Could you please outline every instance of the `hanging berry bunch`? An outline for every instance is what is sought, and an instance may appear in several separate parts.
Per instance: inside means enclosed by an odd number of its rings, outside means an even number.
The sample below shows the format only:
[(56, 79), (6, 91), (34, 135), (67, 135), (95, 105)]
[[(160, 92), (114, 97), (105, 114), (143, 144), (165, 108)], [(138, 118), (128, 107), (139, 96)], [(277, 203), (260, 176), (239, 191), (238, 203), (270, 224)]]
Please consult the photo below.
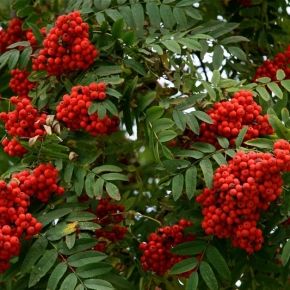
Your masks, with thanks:
[(27, 71), (25, 70), (15, 69), (10, 72), (10, 73), (12, 77), (11, 78), (9, 84), (9, 86), (14, 93), (19, 97), (21, 98), (22, 97), (28, 96), (28, 94), (36, 85), (36, 83), (28, 81), (28, 77), (30, 73)]
[(262, 77), (268, 77), (273, 81), (277, 80), (276, 77), (276, 73), (278, 69), (282, 69), (285, 73), (286, 77), (286, 79), (290, 79), (290, 44), (285, 51), (279, 53), (275, 56), (273, 60), (265, 60), (263, 64), (259, 67), (257, 69), (254, 77), (254, 81)]
[(114, 243), (123, 239), (127, 232), (127, 228), (119, 224), (124, 220), (124, 215), (123, 215), (125, 208), (123, 205), (113, 203), (110, 198), (104, 198), (99, 201), (95, 212), (97, 217), (97, 223), (103, 227), (96, 230), (96, 236), (99, 241), (95, 248), (97, 250), (101, 251), (105, 251), (109, 243), (112, 242)]
[(274, 154), (250, 152), (248, 153), (238, 152), (228, 164), (220, 167), (215, 171), (212, 189), (206, 188), (196, 199), (202, 206), (202, 213), (204, 216), (202, 226), (206, 233), (210, 235), (214, 235), (220, 238), (230, 238), (234, 246), (244, 249), (250, 254), (261, 249), (264, 240), (262, 230), (257, 227), (261, 213), (269, 208), (271, 202), (275, 201), (281, 194), (283, 182), (281, 175), (284, 171), (289, 171), (290, 161), (290, 144), (284, 140), (278, 140), (274, 146)]
[(160, 276), (163, 276), (172, 266), (186, 258), (186, 256), (181, 256), (171, 253), (172, 248), (179, 244), (189, 241), (195, 240), (193, 234), (185, 234), (185, 228), (191, 226), (193, 222), (183, 219), (181, 219), (178, 223), (172, 226), (167, 226), (159, 228), (156, 232), (150, 234), (147, 242), (143, 242), (139, 245), (139, 249), (142, 251), (141, 262), (144, 271), (151, 271), (155, 273)]
[[(32, 105), (30, 99), (27, 97), (18, 98), (13, 96), (10, 100), (15, 106), (14, 110), (7, 113), (5, 112), (0, 113), (0, 119), (5, 123), (5, 127), (6, 131), (11, 137), (30, 138), (37, 136), (42, 136), (46, 134), (46, 133), (43, 127), (46, 121), (47, 115), (44, 113), (39, 113), (37, 109)], [(11, 140), (7, 138), (2, 140), (2, 145), (4, 146), (4, 150), (10, 155), (15, 156), (21, 156), (21, 153), (25, 153), (25, 149), (19, 144), (15, 138)]]
[(107, 86), (103, 83), (92, 83), (88, 86), (76, 86), (72, 88), (70, 95), (64, 95), (62, 100), (59, 104), (56, 109), (57, 113), (56, 114), (57, 119), (65, 123), (67, 127), (74, 131), (83, 130), (94, 136), (101, 134), (110, 134), (118, 129), (119, 121), (118, 117), (110, 117), (107, 115), (102, 119), (99, 118), (97, 113), (89, 114), (88, 110), (94, 100), (101, 101), (107, 97), (105, 91)]
[(198, 137), (192, 132), (188, 130), (183, 136), (179, 137), (178, 144), (183, 147), (188, 147), (195, 141), (207, 142), (219, 147), (217, 137), (225, 137), (229, 140), (231, 145), (234, 145), (236, 137), (244, 126), (248, 126), (247, 132), (244, 138), (245, 141), (265, 135), (268, 135), (274, 133), (268, 121), (267, 115), (262, 115), (262, 108), (253, 100), (253, 94), (249, 91), (239, 91), (234, 94), (232, 100), (217, 102), (206, 112), (212, 119), (213, 123), (209, 124), (204, 122), (200, 124), (200, 133)]
[(62, 194), (64, 190), (63, 188), (57, 185), (58, 171), (50, 164), (41, 164), (31, 172), (26, 170), (13, 175), (10, 183), (6, 184), (4, 181), (0, 181), (0, 272), (7, 270), (10, 266), (9, 261), (13, 256), (17, 256), (19, 254), (21, 246), (21, 238), (29, 239), (40, 232), (42, 224), (38, 222), (36, 218), (31, 215), (28, 211), (30, 203), (30, 198), (34, 197), (43, 202), (48, 202), (52, 193)]
[(13, 178), (18, 180), (19, 186), (21, 190), (30, 196), (32, 196), (42, 202), (47, 203), (50, 199), (52, 194), (61, 195), (64, 193), (64, 188), (57, 185), (58, 179), (58, 170), (51, 164), (46, 164), (44, 163), (35, 168), (32, 172), (26, 170), (13, 175)]
[(22, 21), (18, 18), (14, 18), (9, 21), (7, 29), (4, 29), (0, 30), (0, 52), (2, 53), (6, 51), (7, 47), (8, 46), (16, 42), (18, 42), (24, 40), (25, 40), (24, 35), (24, 33), (22, 29)]
[(66, 15), (62, 15), (57, 18), (55, 25), (48, 33), (43, 42), (44, 48), (40, 50), (38, 56), (33, 61), (33, 70), (45, 70), (51, 75), (59, 75), (73, 71), (84, 70), (91, 66), (94, 61), (99, 54), (98, 50), (94, 46), (89, 39), (89, 25), (85, 22), (83, 20), (79, 12), (72, 12)]

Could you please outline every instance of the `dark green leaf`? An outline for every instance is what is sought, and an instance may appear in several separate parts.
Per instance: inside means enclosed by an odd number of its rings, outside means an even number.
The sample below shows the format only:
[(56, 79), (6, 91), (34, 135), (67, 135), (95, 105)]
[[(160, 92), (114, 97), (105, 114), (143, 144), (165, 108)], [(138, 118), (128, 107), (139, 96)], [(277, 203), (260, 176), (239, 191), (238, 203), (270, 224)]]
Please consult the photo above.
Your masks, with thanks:
[(186, 170), (185, 177), (185, 181), (186, 193), (188, 197), (188, 199), (191, 199), (194, 195), (196, 190), (197, 180), (197, 170), (195, 166), (193, 166)]
[(109, 182), (107, 182), (105, 186), (106, 188), (106, 190), (108, 194), (111, 198), (116, 200), (120, 200), (120, 195), (118, 187), (114, 184)]
[(104, 280), (96, 279), (89, 279), (84, 281), (85, 285), (88, 289), (99, 290), (112, 290), (116, 289), (112, 286), (112, 284)]
[(271, 82), (267, 84), (267, 86), (278, 98), (282, 99), (283, 97), (283, 93), (281, 89), (280, 88), (277, 83), (273, 82)]
[(175, 24), (175, 19), (173, 15), (171, 7), (168, 5), (161, 4), (160, 7), (160, 12), (161, 18), (164, 24), (165, 28), (169, 29), (171, 30)]
[(173, 197), (175, 201), (179, 199), (182, 193), (184, 185), (184, 176), (181, 174), (177, 174), (179, 175), (174, 176), (172, 180), (172, 191)]
[(62, 262), (56, 266), (50, 275), (47, 286), (47, 290), (56, 290), (59, 282), (67, 270), (68, 267), (67, 267), (66, 263)]
[(236, 139), (235, 140), (236, 147), (239, 148), (243, 142), (243, 141), (248, 129), (248, 126), (244, 126), (240, 131)]
[(273, 140), (264, 138), (257, 138), (245, 142), (245, 144), (259, 148), (267, 149), (271, 150), (273, 148), (274, 142)]
[(284, 266), (288, 263), (290, 256), (290, 239), (288, 239), (284, 246), (282, 251), (281, 258), (283, 266)]
[(185, 259), (175, 264), (171, 269), (169, 273), (169, 274), (174, 275), (176, 275), (187, 272), (193, 269), (197, 266), (198, 262), (196, 258), (192, 257)]
[(205, 283), (209, 288), (211, 290), (217, 290), (219, 289), (217, 280), (216, 279), (215, 275), (212, 269), (208, 263), (204, 261), (202, 261), (199, 268), (201, 276), (203, 279)]
[(229, 52), (238, 59), (244, 61), (248, 60), (247, 59), (247, 57), (244, 51), (238, 47), (228, 47)]
[(166, 40), (162, 41), (162, 44), (169, 50), (174, 53), (181, 54), (181, 50), (180, 46), (177, 41), (173, 40)]
[(213, 170), (211, 161), (208, 158), (206, 159), (201, 160), (199, 164), (200, 164), (201, 169), (203, 173), (205, 183), (208, 188), (210, 188), (212, 185), (213, 174)]
[(53, 249), (45, 252), (32, 270), (30, 275), (29, 282), (29, 287), (31, 287), (35, 285), (39, 282), (41, 278), (45, 276), (52, 267), (56, 261), (58, 256), (57, 250)]
[(218, 249), (212, 246), (211, 246), (207, 248), (206, 252), (206, 256), (208, 260), (222, 278), (226, 280), (230, 281), (231, 277), (231, 274), (228, 266), (224, 258), (218, 250)]
[(63, 290), (74, 289), (76, 286), (78, 281), (77, 277), (75, 273), (70, 273), (64, 280), (61, 285), (59, 289), (59, 290)]
[(224, 54), (223, 50), (221, 46), (217, 45), (218, 46), (215, 46), (213, 53), (213, 68), (217, 70), (220, 68), (224, 59)]
[(219, 145), (223, 148), (228, 148), (229, 146), (229, 142), (227, 138), (218, 136), (217, 138)]
[(282, 86), (289, 92), (290, 92), (290, 80), (282, 80), (281, 83)]
[(47, 239), (46, 239), (43, 237), (39, 237), (30, 248), (28, 251), (28, 252), (25, 257), (21, 267), (21, 272), (23, 273), (30, 272), (32, 268), (36, 263), (41, 256), (43, 256), (44, 253), (47, 247), (48, 243)]
[(85, 251), (87, 252), (83, 252), (75, 254), (69, 257), (67, 260), (70, 266), (75, 267), (81, 267), (89, 264), (96, 263), (97, 263), (104, 260), (107, 256), (103, 253), (95, 251)]
[(186, 124), (186, 119), (184, 114), (183, 113), (183, 112), (176, 110), (174, 110), (173, 113), (173, 119), (177, 126), (177, 127), (183, 131), (185, 130)]
[(213, 124), (213, 121), (210, 116), (206, 113), (202, 111), (195, 111), (191, 114), (193, 114), (199, 119), (202, 121), (203, 121), (209, 124)]
[(177, 133), (175, 131), (171, 130), (166, 130), (164, 131), (160, 131), (162, 132), (158, 133), (159, 142), (163, 143), (166, 142), (167, 142), (173, 139), (177, 136)]
[(106, 164), (107, 165), (102, 165), (94, 168), (92, 171), (97, 174), (99, 174), (103, 172), (120, 172), (123, 170), (119, 167), (114, 165), (110, 165)]
[(285, 76), (285, 72), (281, 69), (278, 69), (276, 73), (276, 76), (277, 80), (281, 81), (282, 80), (284, 79), (286, 75)]
[(266, 102), (270, 100), (271, 98), (266, 88), (262, 86), (258, 86), (257, 85), (256, 90), (264, 101), (266, 101)]
[(121, 37), (123, 33), (124, 26), (124, 22), (123, 18), (119, 18), (121, 19), (116, 20), (113, 25), (112, 28), (112, 36), (116, 39), (121, 38)]
[(186, 285), (186, 289), (184, 290), (196, 290), (198, 285), (199, 279), (198, 274), (197, 272), (193, 272), (190, 276), (188, 280)]
[(207, 245), (205, 241), (200, 240), (196, 240), (194, 241), (186, 242), (179, 244), (172, 249), (171, 251), (176, 254), (179, 255), (186, 255), (184, 256), (190, 255), (194, 255), (202, 253), (205, 249)]
[(158, 5), (155, 3), (151, 2), (146, 4), (147, 15), (148, 14), (151, 26), (152, 26), (159, 29), (160, 28), (161, 20)]

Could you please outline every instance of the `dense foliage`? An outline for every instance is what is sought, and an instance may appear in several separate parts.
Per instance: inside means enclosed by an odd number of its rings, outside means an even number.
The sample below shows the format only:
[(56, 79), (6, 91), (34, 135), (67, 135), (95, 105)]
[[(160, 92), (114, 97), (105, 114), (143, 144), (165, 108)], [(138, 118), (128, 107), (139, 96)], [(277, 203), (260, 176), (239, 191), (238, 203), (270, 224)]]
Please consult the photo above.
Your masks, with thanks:
[(0, 4), (1, 29), (0, 34), (1, 105), (0, 122), (1, 141), (0, 158), (0, 288), (4, 290), (25, 289), (37, 290), (130, 289), (148, 290), (241, 289), (290, 289), (290, 142), (290, 115), (288, 110), (290, 89), (290, 5), (288, 0), (144, 0), (3, 0)]

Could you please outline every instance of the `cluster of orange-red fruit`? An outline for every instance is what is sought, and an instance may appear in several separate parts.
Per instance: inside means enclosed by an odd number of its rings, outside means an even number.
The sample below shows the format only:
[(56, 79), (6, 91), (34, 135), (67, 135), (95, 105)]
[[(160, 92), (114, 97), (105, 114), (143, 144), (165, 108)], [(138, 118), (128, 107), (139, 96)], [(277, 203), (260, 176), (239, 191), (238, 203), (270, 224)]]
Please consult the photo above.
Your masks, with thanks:
[(72, 88), (70, 96), (69, 94), (64, 95), (62, 101), (58, 105), (56, 109), (56, 116), (58, 120), (63, 122), (69, 128), (74, 131), (79, 130), (83, 130), (94, 136), (101, 134), (110, 134), (118, 129), (119, 121), (118, 117), (110, 117), (107, 115), (102, 119), (99, 118), (97, 113), (89, 114), (88, 111), (89, 107), (92, 105), (93, 101), (103, 101), (107, 96), (105, 92), (107, 86), (103, 83), (92, 83), (88, 86), (76, 86)]
[[(89, 28), (88, 24), (83, 21), (79, 12), (73, 12), (66, 15), (59, 16), (56, 21), (55, 25), (46, 36), (43, 42), (44, 47), (33, 61), (33, 70), (45, 70), (50, 74), (58, 75), (78, 70), (85, 70), (92, 64), (99, 53), (90, 41), (88, 32)], [(9, 85), (11, 89), (19, 98), (12, 97), (10, 102), (17, 107), (14, 111), (7, 113), (1, 113), (0, 117), (5, 123), (5, 129), (10, 136), (6, 137), (1, 141), (5, 152), (12, 156), (22, 156), (28, 151), (19, 143), (17, 138), (30, 138), (38, 135), (42, 136), (46, 133), (42, 126), (45, 124), (46, 114), (38, 112), (32, 105), (29, 100), (28, 94), (37, 84), (28, 80), (29, 72), (25, 70), (16, 69), (11, 71), (11, 79)], [(101, 120), (96, 113), (89, 115), (88, 110), (93, 101), (103, 101), (107, 96), (105, 91), (107, 86), (103, 83), (93, 83), (88, 86), (77, 86), (73, 88), (70, 95), (65, 95), (57, 107), (57, 118), (62, 121), (72, 130), (84, 130), (94, 136), (101, 134), (110, 134), (118, 129), (119, 121), (118, 117), (110, 117), (107, 115)], [(6, 32), (11, 30), (21, 32), (15, 35), (12, 42), (19, 41), (20, 35), (22, 38), (21, 20), (17, 19), (10, 22)], [(36, 39), (32, 32), (28, 30), (25, 35), (32, 45), (36, 45)], [(44, 36), (45, 34), (45, 29), (41, 29)], [(19, 36), (16, 41), (16, 35)]]
[(259, 137), (260, 136), (272, 134), (273, 130), (268, 121), (267, 115), (263, 115), (261, 106), (255, 102), (252, 92), (242, 90), (235, 93), (231, 99), (227, 101), (223, 101), (214, 103), (213, 107), (205, 112), (212, 118), (212, 124), (202, 122), (200, 125), (200, 132), (198, 136), (188, 129), (184, 133), (184, 134), (177, 139), (176, 144), (182, 147), (189, 147), (196, 141), (204, 142), (212, 144), (218, 148), (219, 146), (218, 137), (224, 137), (228, 139), (231, 145), (234, 145), (237, 137), (244, 126), (248, 127), (244, 140), (244, 141)]
[[(153, 233), (150, 234), (147, 242), (143, 242), (139, 245), (139, 249), (142, 251), (141, 262), (144, 271), (151, 271), (160, 276), (162, 276), (176, 264), (186, 258), (186, 256), (177, 255), (171, 252), (172, 248), (182, 243), (194, 240), (195, 237), (191, 234), (186, 234), (185, 231), (186, 228), (191, 226), (193, 222), (183, 219), (182, 219), (176, 224), (171, 226), (167, 226), (159, 228)], [(186, 272), (184, 275), (186, 276)]]
[(127, 232), (127, 228), (120, 225), (124, 219), (124, 214), (125, 207), (122, 205), (113, 203), (110, 198), (102, 198), (99, 202), (95, 211), (97, 217), (96, 222), (103, 227), (96, 230), (96, 237), (98, 238), (98, 242), (94, 249), (104, 252), (107, 248), (108, 244), (112, 242), (114, 243), (123, 239)]
[(30, 201), (32, 196), (44, 202), (48, 201), (43, 192), (46, 192), (47, 196), (49, 191), (49, 197), (52, 193), (63, 194), (63, 188), (57, 185), (57, 170), (50, 164), (41, 164), (31, 172), (27, 171), (21, 172), (14, 174), (11, 180), (8, 184), (3, 181), (0, 181), (0, 272), (3, 272), (8, 269), (10, 265), (9, 260), (13, 257), (18, 255), (20, 251), (22, 238), (29, 239), (40, 232), (42, 224), (28, 212)]
[[(27, 41), (31, 44), (32, 48), (37, 46), (37, 41), (32, 29), (28, 29), (24, 30), (22, 28), (23, 23), (21, 19), (17, 18), (12, 18), (9, 22), (6, 29), (2, 28), (0, 31), (0, 52), (2, 53), (6, 51), (8, 46), (14, 43), (22, 41)], [(40, 31), (43, 36), (45, 36), (46, 32), (46, 28), (44, 26)]]
[(26, 153), (25, 149), (17, 140), (17, 138), (26, 138), (28, 139), (37, 136), (42, 136), (46, 134), (43, 126), (46, 122), (47, 115), (45, 113), (41, 113), (31, 104), (31, 100), (27, 97), (12, 97), (10, 100), (13, 105), (15, 105), (15, 109), (7, 113), (2, 111), (0, 114), (0, 119), (5, 123), (5, 127), (6, 131), (12, 139), (6, 137), (2, 140), (2, 144), (6, 153), (12, 156), (21, 156)]
[(283, 180), (281, 174), (290, 170), (290, 143), (284, 140), (278, 140), (274, 145), (274, 154), (268, 153), (247, 152), (249, 153), (238, 152), (228, 164), (220, 166), (214, 173), (213, 184), (212, 188), (205, 188), (202, 193), (196, 199), (202, 206), (202, 213), (204, 217), (202, 224), (203, 228), (208, 235), (214, 235), (220, 238), (231, 238), (233, 246), (241, 248), (250, 254), (261, 249), (264, 240), (262, 230), (258, 228), (257, 224), (260, 218), (262, 212), (266, 211), (272, 202), (276, 200), (281, 195), (282, 191)]
[(264, 77), (269, 77), (272, 81), (276, 81), (277, 80), (276, 75), (277, 70), (282, 69), (285, 73), (286, 77), (284, 78), (289, 79), (290, 77), (290, 44), (285, 51), (279, 53), (275, 56), (273, 60), (265, 60), (263, 64), (257, 69), (254, 77), (254, 81), (255, 81), (259, 78)]
[(252, 92), (248, 91), (239, 91), (234, 94), (232, 98), (228, 101), (216, 102), (211, 109), (208, 110), (207, 113), (213, 121), (214, 124), (202, 123), (200, 127), (200, 135), (196, 140), (209, 143), (218, 146), (217, 136), (225, 137), (229, 140), (231, 145), (234, 145), (235, 140), (241, 130), (245, 126), (249, 127), (244, 138), (245, 141), (260, 136), (271, 134), (274, 133), (268, 121), (267, 116), (262, 114), (262, 108), (254, 101)]
[(85, 70), (91, 65), (99, 54), (98, 50), (95, 47), (89, 40), (89, 25), (85, 22), (83, 20), (79, 12), (75, 11), (66, 15), (62, 15), (57, 18), (55, 25), (49, 32), (43, 41), (44, 48), (40, 50), (38, 56), (33, 61), (33, 70), (45, 70), (51, 75), (61, 75), (61, 74), (78, 70)]
[(22, 29), (22, 21), (18, 18), (13, 18), (13, 19), (9, 21), (7, 29), (3, 29), (3, 27), (0, 31), (0, 51), (1, 53), (6, 51), (7, 47), (8, 46), (16, 42), (18, 42), (24, 40), (24, 33)]
[(36, 84), (35, 82), (31, 82), (28, 78), (30, 73), (27, 71), (25, 70), (15, 69), (11, 71), (11, 78), (9, 84), (10, 89), (18, 96), (21, 97), (28, 96), (28, 94), (34, 87), (35, 89)]

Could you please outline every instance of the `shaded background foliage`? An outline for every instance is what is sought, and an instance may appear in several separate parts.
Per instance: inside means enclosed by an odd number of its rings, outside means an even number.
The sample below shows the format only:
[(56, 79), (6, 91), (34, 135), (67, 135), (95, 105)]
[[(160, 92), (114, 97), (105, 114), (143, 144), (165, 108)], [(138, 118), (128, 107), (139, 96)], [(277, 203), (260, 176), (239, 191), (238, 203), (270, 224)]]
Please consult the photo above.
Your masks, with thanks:
[[(269, 149), (269, 140), (278, 137), (290, 140), (288, 102), (290, 84), (280, 71), (281, 84), (278, 91), (269, 84), (276, 81), (268, 79), (253, 80), (255, 72), (264, 60), (286, 49), (290, 42), (289, 2), (281, 0), (273, 1), (252, 0), (252, 5), (245, 7), (238, 1), (212, 1), (166, 0), (160, 1), (108, 0), (46, 1), (2, 0), (0, 4), (1, 24), (4, 28), (9, 19), (15, 16), (23, 18), (23, 28), (32, 28), (40, 45), (42, 37), (38, 30), (43, 26), (50, 28), (58, 15), (79, 10), (90, 25), (91, 40), (101, 52), (100, 56), (88, 70), (56, 78), (41, 72), (33, 72), (29, 79), (39, 82), (39, 88), (29, 93), (38, 108), (54, 114), (57, 102), (76, 84), (86, 85), (93, 81), (103, 81), (109, 84), (109, 101), (104, 106), (96, 103), (91, 110), (99, 113), (104, 111), (120, 117), (122, 130), (109, 136), (92, 137), (82, 132), (72, 132), (63, 128), (30, 146), (28, 141), (21, 141), (30, 151), (22, 159), (10, 158), (1, 151), (0, 166), (2, 178), (8, 178), (12, 172), (31, 167), (41, 161), (52, 161), (61, 172), (61, 183), (66, 189), (65, 196), (53, 199), (47, 204), (33, 204), (33, 212), (45, 226), (42, 234), (31, 241), (25, 241), (19, 258), (14, 258), (12, 267), (0, 277), (1, 289), (153, 289), (194, 289), (199, 276), (198, 289), (288, 289), (290, 247), (288, 241), (290, 230), (283, 222), (287, 220), (290, 206), (289, 189), (289, 175), (285, 175), (284, 196), (261, 218), (266, 239), (263, 249), (250, 257), (241, 250), (230, 247), (230, 242), (205, 236), (200, 226), (202, 217), (200, 208), (193, 199), (212, 179), (211, 172), (231, 157), (241, 147), (242, 137), (235, 148), (229, 148), (227, 143), (218, 150), (209, 144), (200, 144), (185, 151), (170, 147), (167, 142), (184, 133), (186, 127), (198, 134), (201, 121), (209, 122), (204, 110), (242, 88), (252, 89), (264, 111), (273, 116), (271, 123), (277, 133), (267, 140), (260, 140), (247, 144), (258, 150)], [(188, 230), (197, 236), (197, 242), (182, 250), (191, 257), (201, 252), (209, 268), (199, 270), (188, 279), (169, 274), (163, 277), (143, 272), (140, 266), (138, 244), (160, 225), (174, 224), (180, 217), (192, 220), (195, 224)], [(87, 251), (96, 244), (94, 216), (87, 213), (88, 203), (94, 208), (105, 191), (126, 207), (124, 224), (129, 230), (124, 240), (110, 246), (105, 254), (94, 252), (92, 260), (73, 255)], [(13, 94), (8, 87), (9, 71), (15, 67), (30, 67), (31, 49), (27, 55), (13, 48), (0, 56), (1, 78), (0, 92), (6, 99)], [(86, 192), (91, 199), (81, 204), (77, 198)], [(189, 263), (180, 273), (193, 269), (196, 265)], [(1, 110), (7, 110), (7, 103), (2, 101)], [(6, 135), (1, 123), (1, 136)], [(60, 281), (53, 286), (51, 280)]]

